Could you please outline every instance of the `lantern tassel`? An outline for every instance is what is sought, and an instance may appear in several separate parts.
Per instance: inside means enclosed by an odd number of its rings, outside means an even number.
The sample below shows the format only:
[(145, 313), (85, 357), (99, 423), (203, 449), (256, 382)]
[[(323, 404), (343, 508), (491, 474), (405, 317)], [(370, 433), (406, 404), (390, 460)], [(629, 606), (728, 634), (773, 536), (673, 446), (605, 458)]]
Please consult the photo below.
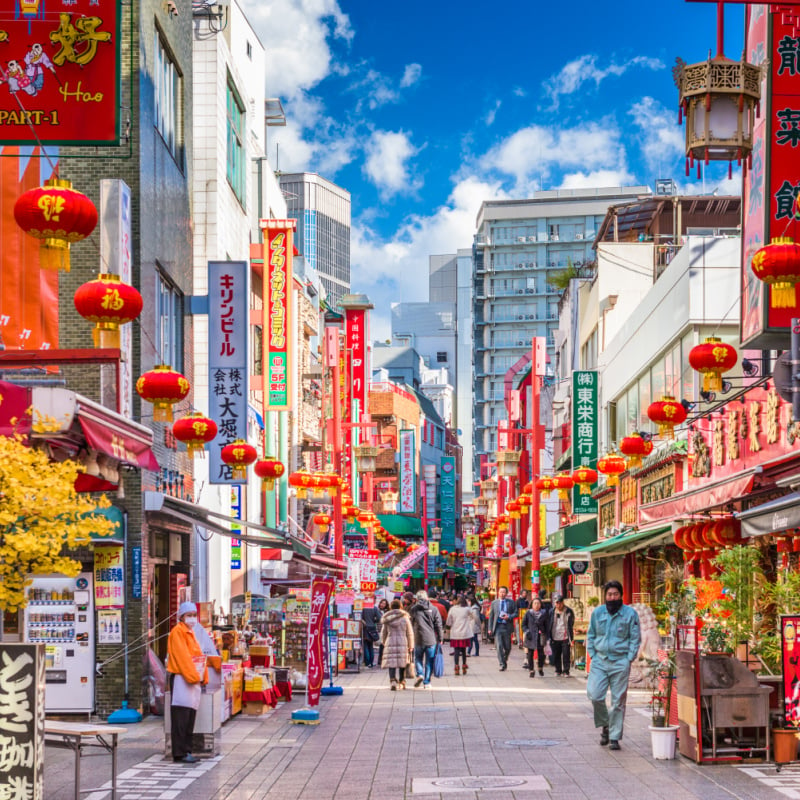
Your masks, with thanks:
[(39, 251), (39, 258), (41, 269), (70, 272), (70, 252), (69, 243), (63, 241), (58, 239), (49, 238), (42, 241)]
[(659, 435), (667, 439), (674, 439), (674, 426), (670, 423), (659, 423)]
[(722, 390), (722, 373), (707, 371), (704, 372), (703, 389), (706, 392), (718, 392)]
[(92, 333), (95, 348), (105, 348), (120, 349), (120, 331), (119, 326), (115, 323), (109, 323), (97, 322)]
[(795, 285), (790, 283), (781, 282), (772, 284), (771, 289), (771, 307), (776, 308), (794, 308), (796, 305), (796, 290)]
[(173, 418), (172, 403), (166, 403), (155, 401), (153, 408), (153, 422), (172, 422)]

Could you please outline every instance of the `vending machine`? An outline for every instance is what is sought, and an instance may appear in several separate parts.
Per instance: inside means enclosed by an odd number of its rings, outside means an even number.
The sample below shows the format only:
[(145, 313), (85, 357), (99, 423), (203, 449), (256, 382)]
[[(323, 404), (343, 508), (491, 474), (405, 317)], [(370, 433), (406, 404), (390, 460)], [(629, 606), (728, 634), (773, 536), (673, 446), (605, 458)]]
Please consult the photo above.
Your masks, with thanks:
[(24, 628), (24, 641), (31, 643), (40, 643), (45, 645), (45, 709), (46, 713), (91, 713), (94, 709), (95, 640), (94, 633), (94, 609), (91, 573), (82, 573), (73, 579), (59, 575), (36, 576), (28, 590), (28, 603), (25, 609)]

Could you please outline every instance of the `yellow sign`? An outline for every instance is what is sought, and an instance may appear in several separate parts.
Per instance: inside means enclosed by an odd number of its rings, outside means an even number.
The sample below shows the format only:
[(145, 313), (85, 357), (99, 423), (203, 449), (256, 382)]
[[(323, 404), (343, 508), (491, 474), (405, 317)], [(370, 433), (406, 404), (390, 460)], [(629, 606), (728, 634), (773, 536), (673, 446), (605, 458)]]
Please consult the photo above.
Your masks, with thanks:
[(466, 535), (466, 542), (465, 547), (467, 553), (475, 553), (479, 551), (479, 538), (477, 534)]
[(546, 528), (546, 506), (540, 504), (539, 509), (539, 519), (540, 547), (546, 547), (547, 543)]
[(122, 544), (95, 544), (94, 555), (95, 608), (124, 608), (125, 603), (124, 590), (124, 549)]
[(428, 542), (428, 554), (431, 556), (439, 556), (439, 542)]

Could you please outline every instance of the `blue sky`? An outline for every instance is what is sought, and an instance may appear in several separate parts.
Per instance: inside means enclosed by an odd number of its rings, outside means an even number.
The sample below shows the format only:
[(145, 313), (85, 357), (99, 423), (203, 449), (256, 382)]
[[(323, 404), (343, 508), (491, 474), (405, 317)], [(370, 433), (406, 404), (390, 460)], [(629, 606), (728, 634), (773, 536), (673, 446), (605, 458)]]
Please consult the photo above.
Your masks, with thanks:
[[(267, 92), (284, 100), (288, 127), (270, 130), (270, 160), (279, 142), (281, 170), (318, 172), (352, 193), (352, 290), (368, 292), (374, 303), (373, 337), (388, 337), (390, 302), (427, 300), (428, 255), (470, 246), (479, 204), (486, 199), (526, 197), (538, 189), (653, 184), (657, 177), (672, 177), (684, 192), (740, 192), (740, 174), (727, 181), (727, 168), (709, 168), (704, 182), (684, 177), (683, 130), (677, 124), (677, 91), (671, 78), (675, 57), (700, 62), (716, 47), (716, 5), (682, 0), (560, 3), (524, 2), (491, 3), (408, 0), (402, 4), (344, 0), (244, 0), (244, 8), (267, 48)], [(732, 3), (726, 10), (726, 55), (738, 59), (742, 49), (743, 8)]]

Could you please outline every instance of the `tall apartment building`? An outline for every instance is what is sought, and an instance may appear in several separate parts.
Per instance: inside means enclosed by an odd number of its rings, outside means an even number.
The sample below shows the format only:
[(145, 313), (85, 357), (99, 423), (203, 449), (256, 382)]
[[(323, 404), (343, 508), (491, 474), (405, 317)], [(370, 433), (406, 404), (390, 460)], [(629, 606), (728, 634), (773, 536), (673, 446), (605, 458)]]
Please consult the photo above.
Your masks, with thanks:
[(473, 463), (476, 474), (480, 456), (493, 453), (497, 446), (497, 422), (507, 417), (505, 406), (505, 379), (509, 369), (529, 352), (533, 336), (546, 336), (548, 359), (555, 354), (554, 332), (558, 327), (558, 302), (562, 290), (558, 285), (569, 272), (579, 275), (582, 267), (594, 260), (592, 244), (609, 207), (651, 193), (646, 185), (598, 189), (539, 191), (527, 200), (484, 201), (478, 213), (472, 260), (473, 299), (474, 431)]
[(330, 307), (335, 308), (340, 298), (350, 292), (350, 254), (351, 198), (349, 192), (315, 173), (279, 174), (279, 183), (285, 197), (288, 216), (297, 219), (296, 244), (307, 264), (318, 272)]

